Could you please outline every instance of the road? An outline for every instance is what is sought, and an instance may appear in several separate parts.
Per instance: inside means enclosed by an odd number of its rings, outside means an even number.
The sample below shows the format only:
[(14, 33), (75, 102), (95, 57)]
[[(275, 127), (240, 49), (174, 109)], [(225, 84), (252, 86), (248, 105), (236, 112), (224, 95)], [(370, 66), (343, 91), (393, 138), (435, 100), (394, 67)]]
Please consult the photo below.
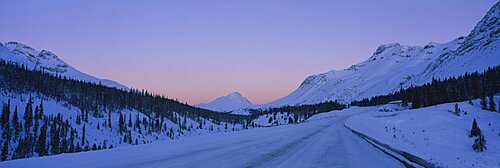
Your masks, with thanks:
[(66, 154), (54, 156), (11, 161), (0, 163), (0, 167), (69, 167), (73, 168), (86, 167), (215, 167), (284, 167), (288, 168), (297, 167), (404, 167), (400, 163), (386, 155), (363, 140), (355, 136), (344, 127), (343, 122), (352, 115), (340, 115), (297, 124), (265, 128), (261, 128), (243, 131), (190, 137), (166, 142), (128, 147), (123, 147), (110, 150), (96, 151), (73, 154)]

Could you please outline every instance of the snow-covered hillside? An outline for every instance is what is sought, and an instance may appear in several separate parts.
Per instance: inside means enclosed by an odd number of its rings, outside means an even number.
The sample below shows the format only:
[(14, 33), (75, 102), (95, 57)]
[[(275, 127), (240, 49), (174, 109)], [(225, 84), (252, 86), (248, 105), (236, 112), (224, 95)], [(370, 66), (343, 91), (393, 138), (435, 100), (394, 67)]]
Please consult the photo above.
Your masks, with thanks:
[[(165, 118), (158, 118), (154, 119), (155, 113), (147, 115), (134, 109), (125, 109), (117, 111), (102, 110), (99, 112), (84, 112), (79, 108), (69, 104), (63, 101), (59, 101), (42, 95), (33, 93), (33, 104), (30, 109), (35, 109), (33, 130), (41, 130), (42, 125), (48, 124), (49, 128), (46, 133), (52, 135), (47, 137), (47, 143), (52, 145), (55, 140), (52, 137), (55, 130), (61, 131), (60, 144), (56, 147), (61, 150), (60, 153), (70, 153), (88, 150), (95, 150), (150, 143), (206, 134), (237, 131), (255, 127), (259, 127), (273, 125), (267, 117), (255, 120), (245, 124), (215, 121), (205, 118), (192, 118), (173, 112), (173, 120)], [(33, 155), (30, 151), (23, 152), (19, 150), (20, 146), (19, 143), (27, 139), (30, 139), (25, 137), (38, 137), (42, 135), (35, 131), (35, 133), (27, 132), (22, 129), (16, 132), (15, 125), (19, 125), (22, 128), (28, 128), (25, 126), (26, 121), (25, 114), (30, 95), (14, 93), (0, 89), (0, 102), (4, 105), (2, 110), (7, 110), (6, 104), (10, 105), (9, 109), (8, 125), (0, 129), (0, 135), (6, 136), (5, 131), (9, 130), (9, 139), (7, 156), (6, 160), (37, 156), (37, 154)], [(37, 119), (38, 111), (43, 105), (43, 109), (42, 119)], [(45, 147), (50, 151), (48, 154), (58, 154), (58, 152), (54, 152), (54, 147)], [(4, 144), (6, 138), (0, 138), (0, 142)], [(19, 122), (12, 122), (15, 115)], [(62, 121), (50, 122), (55, 118)], [(35, 144), (39, 140), (33, 140)], [(92, 149), (95, 144), (96, 149)], [(13, 112), (17, 109), (17, 113)]]
[(380, 167), (389, 168), (404, 167), (401, 163), (380, 151), (356, 136), (343, 126), (343, 122), (351, 116), (360, 112), (346, 111), (342, 112), (331, 112), (334, 116), (307, 122), (307, 123), (265, 128), (260, 128), (242, 131), (199, 136), (165, 142), (161, 142), (145, 145), (125, 147), (115, 149), (53, 156), (1, 162), (0, 167), (5, 168), (28, 167), (59, 167), (84, 168), (91, 167), (95, 168), (120, 167), (210, 167), (216, 168), (223, 167), (347, 167)]
[(244, 108), (248, 108), (253, 106), (253, 104), (247, 99), (238, 92), (234, 92), (222, 97), (220, 97), (209, 103), (203, 104), (198, 104), (194, 106), (198, 107), (215, 111), (222, 112), (229, 112), (237, 110), (241, 111), (245, 111)]
[(449, 42), (441, 44), (439, 43), (430, 43), (425, 46), (407, 46), (396, 43), (383, 45), (379, 46), (372, 56), (367, 60), (344, 70), (335, 70), (320, 74), (307, 77), (298, 88), (290, 94), (282, 98), (258, 107), (262, 107), (316, 103), (331, 100), (335, 100), (343, 102), (347, 102), (398, 91), (401, 87), (405, 88), (414, 85), (420, 85), (429, 82), (434, 78), (441, 78), (462, 75), (466, 72), (482, 71), (490, 67), (500, 65), (500, 44), (499, 40), (500, 32), (500, 3), (496, 3), (491, 9), (470, 33), (467, 37), (460, 37)]
[(109, 80), (105, 79), (99, 79), (95, 77), (81, 72), (77, 70), (70, 65), (66, 63), (62, 60), (56, 55), (49, 51), (44, 50), (40, 51), (36, 50), (29, 46), (16, 42), (10, 42), (3, 44), (0, 43), (0, 59), (26, 65), (30, 69), (42, 70), (48, 73), (65, 76), (70, 78), (75, 79), (91, 82), (121, 89), (127, 89), (129, 88), (114, 81)]
[[(500, 141), (500, 112), (481, 110), (480, 100), (473, 100), (473, 105), (466, 102), (460, 102), (457, 104), (460, 112), (459, 116), (455, 114), (455, 103), (448, 103), (424, 108), (399, 111), (398, 107), (391, 105), (386, 105), (375, 107), (360, 108), (359, 111), (370, 111), (372, 112), (354, 116), (347, 120), (345, 124), (349, 127), (396, 149), (404, 151), (421, 158), (433, 164), (438, 167), (500, 167)], [(483, 152), (475, 152), (472, 147), (476, 138), (469, 136), (474, 119), (476, 119), (479, 127), (487, 142), (486, 145), (487, 149)], [(499, 98), (497, 96), (495, 102), (498, 102)]]

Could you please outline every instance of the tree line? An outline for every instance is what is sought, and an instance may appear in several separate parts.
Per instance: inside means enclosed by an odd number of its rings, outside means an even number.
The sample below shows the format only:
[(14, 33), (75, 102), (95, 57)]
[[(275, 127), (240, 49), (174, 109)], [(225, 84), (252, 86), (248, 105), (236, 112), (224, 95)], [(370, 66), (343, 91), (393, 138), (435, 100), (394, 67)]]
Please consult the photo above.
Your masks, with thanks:
[(411, 86), (405, 89), (402, 88), (397, 92), (385, 95), (376, 96), (358, 101), (351, 102), (351, 105), (358, 106), (371, 106), (383, 104), (397, 100), (402, 100), (403, 107), (407, 105), (411, 102), (411, 108), (415, 108), (426, 107), (444, 103), (464, 101), (475, 99), (481, 99), (481, 105), (483, 109), (495, 111), (495, 104), (493, 96), (500, 92), (499, 85), (500, 87), (500, 66), (494, 66), (496, 67), (491, 67), (481, 73), (478, 72), (468, 73), (458, 77), (452, 77), (441, 80), (433, 78), (432, 82), (419, 86)]
[(210, 119), (215, 123), (225, 122), (234, 123), (243, 123), (254, 116), (237, 115), (224, 113), (219, 113), (208, 110), (195, 107), (177, 101), (158, 94), (154, 94), (144, 90), (133, 89), (123, 90), (94, 83), (73, 79), (60, 75), (52, 75), (44, 72), (44, 70), (29, 70), (27, 66), (4, 61), (0, 61), (0, 87), (15, 93), (26, 94), (32, 93), (41, 94), (56, 100), (66, 102), (79, 108), (82, 112), (91, 114), (97, 117), (105, 117), (108, 112), (126, 109), (134, 109), (154, 118), (166, 118), (176, 122), (173, 111), (180, 115), (195, 119), (200, 118)]
[(306, 119), (316, 114), (335, 110), (339, 110), (343, 109), (347, 107), (347, 105), (340, 103), (336, 101), (327, 101), (319, 103), (313, 104), (294, 105), (296, 106), (287, 105), (280, 107), (271, 108), (259, 110), (255, 112), (254, 111), (254, 115), (259, 115), (275, 113), (282, 112), (286, 112), (294, 114), (294, 116), (299, 116), (302, 118)]

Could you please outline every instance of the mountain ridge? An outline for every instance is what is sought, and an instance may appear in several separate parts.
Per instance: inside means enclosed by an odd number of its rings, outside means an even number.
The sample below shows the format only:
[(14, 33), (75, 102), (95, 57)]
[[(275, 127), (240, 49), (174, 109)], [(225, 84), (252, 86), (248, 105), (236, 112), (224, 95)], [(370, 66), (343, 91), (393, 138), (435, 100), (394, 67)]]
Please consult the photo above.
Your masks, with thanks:
[(0, 59), (25, 65), (29, 68), (33, 70), (42, 70), (45, 72), (55, 75), (60, 75), (79, 80), (96, 83), (115, 88), (128, 90), (129, 88), (126, 86), (114, 81), (106, 79), (100, 79), (91, 75), (83, 73), (62, 60), (55, 54), (49, 51), (45, 50), (40, 51), (22, 43), (16, 42), (9, 42), (4, 44), (0, 43)]
[(432, 81), (433, 78), (445, 78), (460, 75), (467, 72), (482, 71), (490, 67), (500, 64), (500, 49), (499, 45), (500, 27), (500, 2), (497, 2), (477, 24), (467, 36), (457, 38), (451, 41), (444, 43), (439, 43), (431, 42), (424, 46), (412, 46), (402, 45), (398, 43), (381, 44), (367, 60), (351, 66), (343, 70), (332, 70), (327, 72), (309, 76), (304, 80), (298, 88), (288, 95), (269, 103), (254, 107), (259, 108), (276, 107), (286, 105), (312, 104), (332, 100), (347, 103), (351, 101), (391, 93), (398, 91), (401, 87), (406, 88), (412, 85), (420, 85)]

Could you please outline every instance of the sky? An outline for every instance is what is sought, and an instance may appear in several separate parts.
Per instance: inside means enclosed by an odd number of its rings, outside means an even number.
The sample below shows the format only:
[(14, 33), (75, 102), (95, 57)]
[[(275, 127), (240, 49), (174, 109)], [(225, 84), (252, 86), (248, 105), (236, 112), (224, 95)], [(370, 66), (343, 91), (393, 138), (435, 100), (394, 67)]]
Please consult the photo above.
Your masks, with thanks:
[(380, 44), (399, 42), (405, 45), (424, 45), (430, 42), (443, 43), (468, 34), (489, 9), (498, 0), (422, 0), (418, 1), (402, 0), (382, 0), (378, 1), (354, 0), (262, 0), (242, 1), (224, 0), (142, 1), (124, 0), (116, 1), (18, 0), (0, 0), (0, 42), (4, 43), (12, 41), (21, 42), (39, 50), (43, 49), (51, 51), (80, 71), (101, 78), (111, 79), (130, 87), (144, 89), (192, 104), (207, 102), (234, 91), (239, 91), (252, 102), (258, 104), (269, 102), (287, 95), (297, 88), (307, 76), (334, 70), (341, 70), (369, 58)]

